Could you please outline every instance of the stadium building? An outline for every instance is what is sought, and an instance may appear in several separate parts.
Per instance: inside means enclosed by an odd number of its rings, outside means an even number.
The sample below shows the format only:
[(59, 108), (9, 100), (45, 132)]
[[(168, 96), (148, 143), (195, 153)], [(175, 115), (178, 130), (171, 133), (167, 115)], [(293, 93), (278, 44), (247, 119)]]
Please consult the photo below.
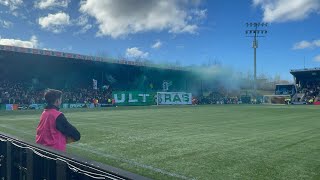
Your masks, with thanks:
[[(18, 84), (24, 84), (25, 88), (35, 90), (42, 91), (47, 88), (52, 88), (61, 89), (64, 91), (87, 89), (93, 89), (102, 93), (91, 92), (92, 96), (100, 96), (95, 98), (99, 98), (99, 102), (110, 103), (111, 93), (117, 92), (125, 92), (125, 96), (139, 96), (141, 92), (145, 93), (156, 92), (191, 92), (196, 93), (200, 82), (192, 72), (185, 69), (171, 66), (159, 65), (149, 63), (142, 61), (134, 61), (120, 60), (91, 56), (69, 53), (54, 51), (26, 48), (1, 45), (0, 48), (0, 82), (10, 82), (12, 87)], [(8, 99), (1, 104), (34, 104), (34, 103), (15, 101), (17, 100)], [(66, 99), (71, 103), (84, 103), (84, 99), (79, 100), (73, 96)], [(148, 96), (147, 105), (154, 104), (154, 95), (148, 94), (142, 97)], [(132, 105), (145, 105), (140, 103)], [(31, 101), (42, 101), (38, 99)], [(124, 93), (119, 93), (120, 97)]]
[(109, 85), (114, 89), (121, 90), (147, 90), (152, 89), (157, 90), (162, 89), (163, 83), (165, 81), (171, 82), (171, 90), (175, 91), (188, 90), (188, 83), (192, 79), (188, 71), (175, 67), (168, 67), (141, 62), (109, 59), (105, 58), (68, 53), (54, 51), (5, 46), (0, 46), (0, 73), (1, 80), (6, 80), (16, 82), (26, 82), (40, 88), (45, 88), (50, 87), (55, 88), (90, 87), (93, 79), (97, 80), (98, 86)]
[(294, 83), (292, 84), (277, 84), (276, 86), (274, 95), (268, 95), (264, 96), (264, 102), (275, 104), (282, 104), (291, 102), (293, 104), (311, 104), (320, 105), (320, 98), (319, 100), (320, 93), (320, 68), (307, 68), (303, 69), (292, 70), (289, 72), (293, 75)]
[(292, 70), (289, 72), (293, 75), (295, 84), (297, 88), (297, 92), (293, 97), (293, 102), (303, 103), (314, 104), (319, 104), (320, 86), (320, 68), (307, 68), (303, 69)]

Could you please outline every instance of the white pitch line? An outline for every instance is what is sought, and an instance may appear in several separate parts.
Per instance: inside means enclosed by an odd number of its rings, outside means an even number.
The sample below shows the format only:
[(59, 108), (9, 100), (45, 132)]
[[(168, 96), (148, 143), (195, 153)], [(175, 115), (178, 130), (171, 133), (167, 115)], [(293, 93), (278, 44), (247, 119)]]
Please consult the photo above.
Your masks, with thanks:
[[(4, 121), (8, 122), (13, 121), (21, 121), (31, 120), (35, 120), (39, 121), (39, 120), (38, 116), (37, 118), (19, 118), (13, 117), (15, 118), (11, 117), (13, 118), (1, 119), (0, 121)], [(32, 121), (28, 121), (30, 122)]]
[[(193, 180), (196, 178), (191, 178), (178, 174), (166, 171), (162, 169), (157, 168), (152, 166), (143, 164), (135, 161), (118, 157), (115, 156), (107, 153), (89, 149), (88, 147), (88, 149), (81, 147), (76, 144), (72, 145), (69, 145), (69, 146), (83, 150), (103, 157), (112, 159), (116, 160), (140, 167), (146, 169), (156, 172), (173, 177), (182, 179), (187, 180)], [(34, 134), (23, 131), (10, 127), (3, 125), (0, 124), (1, 127), (9, 129), (20, 133), (32, 136), (34, 136)]]
[(191, 178), (178, 174), (166, 171), (162, 169), (157, 168), (152, 166), (143, 164), (135, 161), (118, 157), (117, 157), (113, 155), (98, 151), (85, 148), (78, 146), (76, 144), (74, 145), (70, 145), (70, 146), (86, 151), (91, 153), (96, 154), (103, 157), (116, 160), (140, 167), (146, 169), (166, 175), (173, 177), (174, 177), (187, 180), (193, 180), (196, 178)]
[(5, 125), (1, 124), (0, 125), (1, 127), (11, 130), (15, 131), (20, 133), (29, 135), (34, 136), (34, 134), (26, 132), (26, 131), (19, 130), (10, 126)]

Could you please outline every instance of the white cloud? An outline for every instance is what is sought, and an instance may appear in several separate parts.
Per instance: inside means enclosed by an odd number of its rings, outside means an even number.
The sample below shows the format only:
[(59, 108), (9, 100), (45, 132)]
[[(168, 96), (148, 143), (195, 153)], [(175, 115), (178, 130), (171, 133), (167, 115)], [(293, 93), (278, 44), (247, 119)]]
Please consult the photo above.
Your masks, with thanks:
[[(80, 11), (93, 17), (96, 19), (99, 26), (99, 32), (96, 34), (103, 36), (110, 36), (114, 38), (122, 37), (131, 34), (148, 31), (161, 31), (165, 30), (171, 33), (196, 33), (198, 27), (197, 22), (191, 22), (189, 17), (196, 16), (191, 9), (199, 3), (198, 1), (190, 0), (148, 0), (123, 1), (115, 0), (88, 0), (81, 2)], [(198, 13), (198, 16), (204, 15), (205, 11)]]
[(74, 35), (83, 34), (85, 33), (93, 27), (91, 24), (88, 24), (84, 26), (81, 28), (82, 29), (74, 33)]
[(293, 49), (297, 50), (298, 49), (302, 49), (311, 48), (313, 46), (312, 43), (309, 42), (304, 40), (305, 41), (301, 41), (299, 42), (294, 44)]
[(5, 5), (3, 6), (8, 6), (10, 9), (12, 11), (16, 9), (21, 5), (22, 5), (23, 1), (21, 0), (0, 0), (0, 4)]
[(55, 33), (60, 33), (65, 25), (69, 25), (70, 23), (70, 16), (67, 14), (63, 12), (59, 12), (55, 14), (48, 14), (48, 16), (42, 17), (39, 18), (38, 22), (41, 27), (41, 28), (46, 29)]
[(81, 33), (85, 33), (92, 28), (92, 25), (90, 24), (85, 25), (81, 30)]
[(12, 11), (11, 14), (16, 17), (20, 16), (18, 15), (20, 14), (16, 11)]
[(314, 40), (313, 42), (314, 46), (319, 47), (320, 47), (320, 40)]
[(319, 62), (320, 62), (320, 55), (318, 55), (314, 57), (314, 61)]
[(55, 7), (61, 7), (66, 8), (70, 2), (70, 0), (38, 0), (40, 1), (36, 1), (34, 5), (37, 8), (41, 9), (45, 9)]
[(56, 49), (52, 48), (43, 48), (43, 50), (56, 51), (58, 51)]
[(196, 17), (196, 18), (201, 19), (205, 19), (207, 16), (207, 9), (196, 9), (198, 10), (194, 10), (193, 13)]
[(300, 20), (307, 18), (310, 14), (318, 12), (320, 12), (320, 1), (318, 0), (253, 0), (253, 4), (256, 6), (261, 6), (261, 7), (263, 11), (263, 20), (266, 22), (282, 22)]
[(73, 35), (83, 34), (85, 33), (93, 27), (93, 25), (91, 24), (89, 24), (89, 20), (87, 15), (81, 15), (78, 19), (74, 20), (74, 23), (72, 24), (75, 24), (79, 26), (82, 26), (80, 30), (72, 34), (75, 34)]
[(148, 52), (144, 52), (140, 50), (140, 49), (136, 47), (134, 47), (126, 49), (126, 56), (129, 58), (146, 58), (149, 54)]
[(308, 49), (308, 48), (310, 49), (318, 47), (320, 47), (320, 40), (315, 40), (310, 42), (305, 40), (301, 41), (297, 43), (294, 44), (293, 49), (295, 50), (304, 49)]
[(71, 45), (68, 46), (62, 49), (64, 51), (72, 51), (73, 50), (73, 46)]
[(162, 42), (159, 40), (158, 41), (154, 43), (151, 47), (154, 49), (158, 49), (162, 46)]
[(13, 23), (9, 21), (3, 20), (4, 21), (0, 21), (0, 23), (2, 27), (7, 29), (12, 27), (13, 25)]
[(197, 25), (187, 25), (181, 28), (182, 27), (174, 27), (170, 30), (168, 31), (171, 33), (191, 33), (193, 34), (197, 32), (195, 31), (199, 28), (198, 27)]
[(36, 36), (32, 36), (30, 39), (30, 40), (11, 39), (0, 38), (0, 44), (3, 45), (15, 46), (29, 48), (37, 48), (38, 46), (38, 40)]
[(76, 24), (80, 26), (83, 26), (87, 24), (89, 20), (88, 21), (88, 16), (86, 15), (81, 15), (77, 20)]

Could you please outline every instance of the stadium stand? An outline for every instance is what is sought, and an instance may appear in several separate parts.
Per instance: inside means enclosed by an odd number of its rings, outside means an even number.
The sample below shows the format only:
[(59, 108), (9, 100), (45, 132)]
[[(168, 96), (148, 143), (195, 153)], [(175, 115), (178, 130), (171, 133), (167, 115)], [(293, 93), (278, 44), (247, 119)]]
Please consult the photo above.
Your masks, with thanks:
[[(39, 88), (41, 89), (35, 89), (31, 87), (24, 83), (14, 83), (6, 81), (2, 81), (0, 84), (0, 104), (15, 104), (22, 105), (37, 104), (41, 104), (45, 102), (43, 97), (43, 93), (45, 89)], [(112, 93), (111, 89), (101, 90), (93, 90), (91, 86), (90, 88), (62, 89), (63, 93), (64, 92), (63, 96), (64, 102), (69, 103), (81, 103), (92, 102), (95, 98), (101, 103), (108, 103), (108, 99), (112, 99)]]
[(292, 101), (298, 103), (303, 103), (312, 104), (318, 102), (319, 102), (320, 92), (320, 68), (314, 68), (310, 69), (303, 69), (291, 70), (291, 72), (290, 72), (294, 77), (295, 82), (297, 89), (297, 93), (293, 95)]
[[(97, 102), (107, 104), (112, 102), (112, 92), (117, 91), (128, 91), (151, 92), (162, 91), (164, 82), (170, 82), (170, 92), (195, 92), (199, 87), (197, 80), (191, 72), (183, 69), (176, 68), (144, 63), (139, 61), (134, 62), (132, 61), (118, 60), (60, 52), (0, 45), (0, 104), (9, 104), (26, 105), (43, 103), (43, 91), (48, 88), (58, 89), (64, 91), (64, 102), (69, 103), (80, 103)], [(93, 89), (92, 84), (93, 80), (97, 81), (97, 89)]]

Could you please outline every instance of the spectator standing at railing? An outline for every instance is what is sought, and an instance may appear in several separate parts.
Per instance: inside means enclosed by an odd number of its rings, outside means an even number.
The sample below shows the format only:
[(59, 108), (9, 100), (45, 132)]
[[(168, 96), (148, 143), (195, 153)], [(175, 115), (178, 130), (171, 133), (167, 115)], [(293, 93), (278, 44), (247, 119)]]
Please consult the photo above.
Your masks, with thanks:
[(80, 140), (80, 134), (78, 130), (68, 122), (66, 118), (63, 113), (59, 111), (59, 107), (62, 102), (62, 92), (60, 91), (51, 89), (46, 91), (45, 95), (45, 99), (48, 105), (45, 108), (40, 118), (39, 124), (37, 128), (36, 137), (36, 143), (44, 145), (60, 151), (66, 151), (66, 144), (69, 143)]

